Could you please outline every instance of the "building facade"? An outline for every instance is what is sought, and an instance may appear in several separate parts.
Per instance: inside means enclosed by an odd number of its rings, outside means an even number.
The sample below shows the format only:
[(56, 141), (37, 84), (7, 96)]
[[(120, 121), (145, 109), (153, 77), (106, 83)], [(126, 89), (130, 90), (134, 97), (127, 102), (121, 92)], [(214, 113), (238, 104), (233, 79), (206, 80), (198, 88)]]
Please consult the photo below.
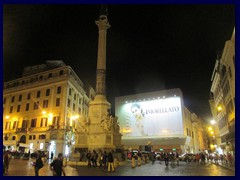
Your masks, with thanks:
[[(87, 132), (88, 103), (92, 100), (95, 95), (94, 89), (89, 86), (85, 88), (82, 82), (72, 69), (71, 67), (66, 65), (61, 61), (46, 61), (46, 64), (28, 67), (25, 68), (21, 78), (4, 83), (3, 96), (3, 144), (11, 150), (18, 150), (22, 152), (32, 152), (38, 150), (51, 151), (56, 155), (61, 152), (67, 155), (73, 150), (70, 148), (76, 148), (79, 136)], [(86, 141), (85, 148), (88, 146)]]
[(208, 148), (205, 132), (204, 123), (197, 115), (191, 112), (184, 106), (182, 93), (180, 89), (168, 89), (170, 90), (165, 90), (119, 97), (115, 98), (115, 108), (116, 116), (118, 116), (120, 124), (120, 131), (122, 135), (122, 144), (125, 151), (134, 150), (138, 150), (145, 151), (154, 150), (155, 152), (162, 151), (168, 152), (173, 151), (177, 151), (180, 153), (195, 153), (202, 152)]
[(220, 141), (218, 145), (222, 150), (223, 153), (230, 153), (235, 157), (235, 27), (231, 39), (225, 42), (225, 45), (221, 56), (216, 61), (211, 80), (212, 81), (210, 102), (210, 106), (212, 111), (213, 118), (217, 121), (216, 127), (219, 131), (219, 137)]

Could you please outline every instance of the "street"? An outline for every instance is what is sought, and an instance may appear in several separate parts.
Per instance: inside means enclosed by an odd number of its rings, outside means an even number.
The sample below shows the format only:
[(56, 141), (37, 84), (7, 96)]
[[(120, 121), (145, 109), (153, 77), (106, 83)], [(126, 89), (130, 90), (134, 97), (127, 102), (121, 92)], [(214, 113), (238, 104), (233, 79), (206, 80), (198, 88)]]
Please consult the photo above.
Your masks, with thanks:
[[(138, 166), (134, 168), (131, 167), (131, 161), (126, 161), (117, 168), (115, 172), (108, 172), (104, 171), (99, 167), (96, 168), (92, 167), (89, 168), (84, 165), (66, 165), (65, 169), (67, 176), (235, 176), (235, 172), (231, 170), (225, 168), (214, 164), (200, 164), (192, 162), (187, 164), (184, 162), (180, 162), (180, 164), (175, 166), (169, 165), (167, 168), (164, 163), (160, 164), (158, 160), (153, 164), (150, 162), (144, 165)], [(31, 164), (31, 160), (11, 159), (9, 167), (8, 176), (34, 176), (34, 168)], [(39, 176), (52, 176), (52, 172), (49, 168), (49, 163), (45, 163), (44, 167), (39, 171)]]

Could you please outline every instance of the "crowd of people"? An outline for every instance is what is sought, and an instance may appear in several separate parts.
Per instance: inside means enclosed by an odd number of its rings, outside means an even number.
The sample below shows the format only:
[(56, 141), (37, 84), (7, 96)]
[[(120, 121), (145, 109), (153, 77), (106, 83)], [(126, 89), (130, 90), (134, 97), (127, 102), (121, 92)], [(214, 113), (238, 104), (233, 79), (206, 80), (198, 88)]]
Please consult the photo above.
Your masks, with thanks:
[[(231, 153), (223, 154), (219, 154), (215, 153), (209, 154), (201, 152), (196, 154), (187, 154), (183, 160), (177, 151), (173, 152), (163, 152), (157, 153), (153, 151), (146, 153), (139, 151), (135, 152), (131, 151), (130, 154), (127, 154), (129, 160), (130, 158), (131, 160), (132, 169), (137, 166), (141, 166), (143, 164), (147, 163), (151, 160), (153, 165), (157, 159), (161, 165), (164, 161), (166, 167), (170, 165), (179, 165), (179, 161), (184, 161), (187, 163), (193, 162), (202, 164), (209, 163), (216, 163), (216, 164), (220, 163), (228, 165), (234, 165), (234, 159)], [(92, 168), (100, 167), (103, 171), (114, 172), (118, 165), (118, 161), (117, 158), (114, 158), (112, 149), (107, 152), (106, 150), (97, 153), (95, 150), (91, 151), (86, 151), (85, 157), (87, 161), (87, 167), (94, 167)], [(63, 161), (67, 159), (60, 152), (56, 158), (52, 151), (49, 157), (50, 161), (49, 162), (50, 166), (50, 170), (51, 170), (54, 176), (66, 176), (64, 168), (67, 164)], [(35, 176), (39, 176), (40, 169), (44, 166), (45, 161), (45, 154), (39, 152), (35, 152), (36, 154), (35, 160), (32, 164), (34, 167)], [(11, 158), (11, 152), (8, 150), (4, 150), (3, 155), (3, 175), (7, 175)]]
[[(113, 152), (111, 150), (107, 153), (108, 152), (104, 151), (100, 154), (100, 158), (98, 158), (98, 153), (94, 150), (91, 152), (90, 150), (86, 155), (88, 164), (87, 162), (87, 166), (90, 167), (97, 167), (99, 162), (99, 166), (103, 168), (103, 171), (114, 172), (117, 166), (115, 161), (115, 165), (114, 162)], [(116, 161), (116, 159), (114, 160)]]

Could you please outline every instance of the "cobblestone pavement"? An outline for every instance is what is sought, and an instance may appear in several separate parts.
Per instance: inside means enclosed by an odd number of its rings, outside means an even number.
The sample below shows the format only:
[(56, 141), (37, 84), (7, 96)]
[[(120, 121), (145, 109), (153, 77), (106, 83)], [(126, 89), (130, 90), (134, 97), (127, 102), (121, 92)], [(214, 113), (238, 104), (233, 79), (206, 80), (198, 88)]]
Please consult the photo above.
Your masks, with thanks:
[[(89, 168), (84, 165), (74, 165), (74, 163), (69, 163), (65, 168), (67, 176), (235, 176), (235, 171), (228, 169), (222, 167), (218, 165), (207, 163), (208, 164), (188, 163), (182, 162), (177, 166), (169, 165), (167, 168), (164, 163), (160, 164), (158, 160), (153, 164), (150, 162), (144, 165), (138, 166), (134, 168), (131, 167), (131, 161), (126, 161), (117, 168), (115, 172), (108, 172), (104, 171), (99, 167), (96, 168), (92, 167)], [(34, 176), (34, 168), (31, 164), (31, 160), (12, 159), (9, 166), (8, 176)], [(49, 164), (47, 162), (39, 172), (39, 176), (52, 176), (52, 172), (49, 168)]]

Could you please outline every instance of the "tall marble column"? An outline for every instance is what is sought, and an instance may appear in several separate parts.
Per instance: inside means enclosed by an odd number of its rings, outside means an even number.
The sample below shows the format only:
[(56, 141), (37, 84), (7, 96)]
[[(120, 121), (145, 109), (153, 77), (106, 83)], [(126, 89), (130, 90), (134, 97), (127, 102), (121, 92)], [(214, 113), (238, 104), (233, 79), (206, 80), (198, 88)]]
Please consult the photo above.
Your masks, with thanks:
[(106, 78), (106, 43), (107, 31), (110, 27), (107, 16), (107, 7), (102, 4), (99, 19), (95, 22), (98, 27), (99, 34), (98, 43), (97, 69), (96, 72), (96, 95), (94, 98), (94, 100), (89, 103), (89, 128), (88, 145), (89, 149), (115, 149), (121, 147), (121, 137), (119, 132), (119, 128), (117, 118), (110, 116), (109, 111), (110, 113), (111, 105), (106, 98), (106, 82), (105, 84)]

